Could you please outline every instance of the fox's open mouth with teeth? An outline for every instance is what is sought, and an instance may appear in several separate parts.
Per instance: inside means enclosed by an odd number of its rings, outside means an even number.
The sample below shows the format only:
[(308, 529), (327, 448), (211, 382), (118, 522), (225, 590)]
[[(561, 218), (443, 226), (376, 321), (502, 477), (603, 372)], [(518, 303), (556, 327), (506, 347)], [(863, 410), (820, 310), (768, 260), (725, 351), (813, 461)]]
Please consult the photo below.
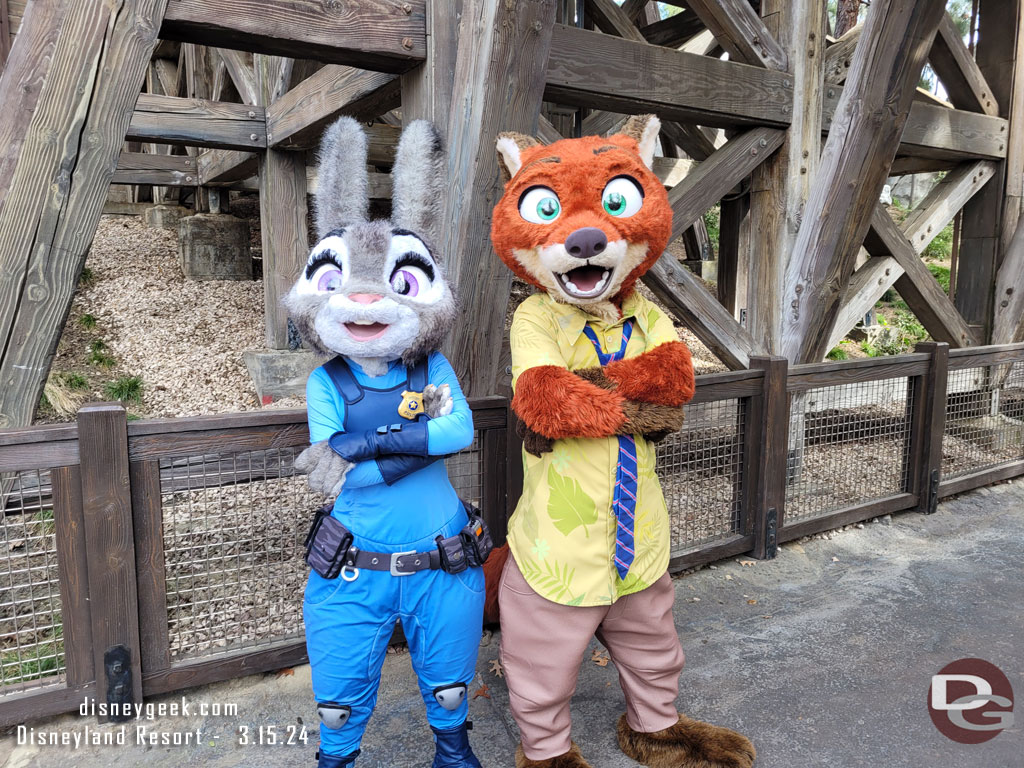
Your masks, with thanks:
[(609, 285), (614, 269), (601, 266), (588, 264), (571, 270), (565, 273), (555, 273), (561, 288), (572, 297), (583, 299), (597, 298), (602, 295)]

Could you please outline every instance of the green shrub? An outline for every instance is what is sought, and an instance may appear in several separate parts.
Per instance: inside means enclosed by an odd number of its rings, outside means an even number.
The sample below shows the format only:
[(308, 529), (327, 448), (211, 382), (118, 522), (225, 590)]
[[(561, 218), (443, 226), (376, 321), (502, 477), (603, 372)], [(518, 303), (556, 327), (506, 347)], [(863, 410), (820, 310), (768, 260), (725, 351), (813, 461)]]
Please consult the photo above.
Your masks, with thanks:
[(96, 327), (97, 323), (95, 316), (89, 313), (85, 313), (79, 317), (79, 322), (82, 327), (88, 330), (94, 329)]
[(944, 292), (949, 293), (950, 287), (950, 268), (937, 264), (927, 264), (929, 270), (937, 280)]
[(105, 396), (113, 400), (118, 400), (124, 402), (142, 403), (143, 382), (141, 378), (137, 376), (123, 377), (104, 385), (104, 392)]
[(953, 230), (953, 224), (950, 223), (934, 238), (924, 250), (923, 255), (926, 260), (935, 260), (946, 261), (950, 259), (952, 252)]
[(718, 203), (704, 214), (703, 219), (713, 251), (713, 256), (717, 255), (719, 249), (720, 233), (720, 205)]
[(105, 351), (107, 348), (103, 341), (96, 339), (90, 345), (90, 361), (94, 364), (104, 368), (111, 368), (116, 364), (116, 360)]
[(79, 281), (79, 285), (87, 285), (92, 282), (94, 278), (94, 274), (92, 270), (88, 267), (83, 267), (83, 268), (80, 274)]
[(847, 360), (849, 357), (848, 353), (841, 347), (836, 346), (826, 354), (827, 359), (837, 361)]
[(85, 376), (74, 372), (64, 374), (63, 378), (65, 385), (71, 389), (78, 390), (83, 390), (88, 388), (88, 382)]

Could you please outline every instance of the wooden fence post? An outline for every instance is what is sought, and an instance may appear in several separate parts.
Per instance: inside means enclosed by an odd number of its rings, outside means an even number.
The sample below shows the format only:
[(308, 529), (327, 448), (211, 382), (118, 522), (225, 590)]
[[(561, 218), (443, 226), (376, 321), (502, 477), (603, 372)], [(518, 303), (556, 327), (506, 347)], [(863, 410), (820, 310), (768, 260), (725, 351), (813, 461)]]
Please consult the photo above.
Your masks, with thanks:
[(482, 512), (496, 546), (500, 546), (505, 541), (507, 532), (508, 460), (508, 433), (509, 425), (506, 417), (506, 426), (502, 428), (497, 427), (485, 429), (481, 435), (481, 455), (483, 470), (483, 486), (481, 496)]
[(915, 351), (930, 354), (931, 358), (927, 375), (912, 378), (908, 389), (910, 429), (904, 460), (907, 492), (916, 494), (919, 499), (913, 511), (929, 514), (936, 512), (942, 461), (942, 440), (944, 432), (948, 375), (949, 345), (941, 342), (921, 342), (916, 345)]
[(127, 665), (113, 670), (113, 676), (123, 682), (125, 672), (130, 672), (130, 688), (119, 697), (137, 703), (142, 701), (142, 684), (135, 554), (128, 453), (126, 411), (120, 403), (97, 403), (84, 406), (78, 413), (78, 423), (81, 464), (81, 486), (90, 605), (91, 631), (98, 700), (110, 700), (115, 691), (108, 690), (107, 658), (114, 659), (122, 646), (127, 652)]
[(743, 498), (745, 507), (749, 510), (747, 519), (752, 521), (755, 540), (752, 556), (761, 559), (770, 559), (776, 556), (778, 533), (783, 524), (786, 493), (789, 417), (786, 386), (789, 361), (782, 357), (751, 357), (750, 368), (764, 371), (762, 393), (752, 398), (744, 435), (744, 455), (745, 473)]

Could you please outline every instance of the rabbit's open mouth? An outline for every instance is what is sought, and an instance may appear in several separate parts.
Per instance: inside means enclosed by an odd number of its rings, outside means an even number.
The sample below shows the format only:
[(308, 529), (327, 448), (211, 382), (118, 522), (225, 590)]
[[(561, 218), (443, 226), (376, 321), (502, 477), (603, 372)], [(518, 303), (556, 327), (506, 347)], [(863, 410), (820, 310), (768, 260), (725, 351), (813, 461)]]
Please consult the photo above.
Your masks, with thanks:
[(370, 323), (352, 322), (344, 323), (345, 328), (353, 339), (361, 342), (374, 340), (381, 337), (387, 331), (390, 326), (388, 324), (377, 322)]

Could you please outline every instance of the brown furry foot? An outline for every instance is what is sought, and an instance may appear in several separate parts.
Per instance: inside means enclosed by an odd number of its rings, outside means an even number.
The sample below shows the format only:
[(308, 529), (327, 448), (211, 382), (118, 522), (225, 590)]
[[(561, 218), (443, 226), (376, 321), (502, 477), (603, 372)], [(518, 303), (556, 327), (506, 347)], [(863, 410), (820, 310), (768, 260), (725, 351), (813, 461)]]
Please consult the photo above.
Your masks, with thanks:
[(618, 742), (623, 752), (635, 760), (652, 768), (752, 768), (755, 756), (754, 747), (747, 738), (731, 730), (694, 720), (680, 713), (678, 722), (666, 729), (651, 733), (636, 732), (628, 725), (625, 714), (619, 718), (617, 729)]
[(577, 745), (573, 742), (568, 752), (558, 756), (544, 760), (535, 761), (525, 757), (521, 743), (517, 748), (515, 759), (515, 768), (591, 768), (590, 764), (584, 760)]

